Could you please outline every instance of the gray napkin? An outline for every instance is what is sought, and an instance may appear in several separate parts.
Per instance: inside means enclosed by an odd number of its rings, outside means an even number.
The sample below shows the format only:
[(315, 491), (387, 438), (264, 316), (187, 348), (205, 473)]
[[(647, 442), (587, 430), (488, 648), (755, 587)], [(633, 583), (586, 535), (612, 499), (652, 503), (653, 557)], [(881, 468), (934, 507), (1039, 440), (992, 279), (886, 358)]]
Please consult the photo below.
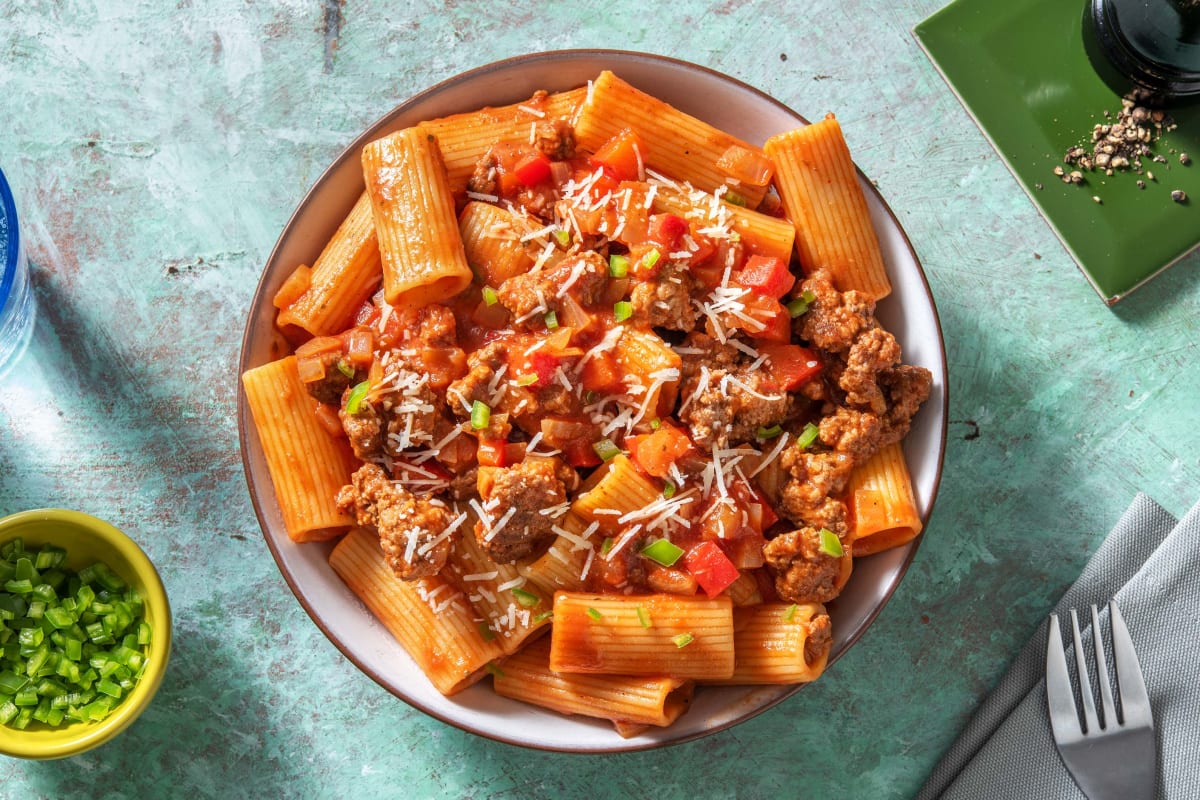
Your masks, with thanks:
[[(1158, 798), (1200, 798), (1200, 580), (1200, 503), (1179, 522), (1146, 495), (1138, 495), (1054, 610), (1062, 615), (1073, 607), (1081, 611), (1094, 603), (1101, 607), (1114, 597), (1128, 624), (1144, 673), (1153, 710), (1158, 746)], [(1045, 700), (1044, 669), (1047, 626), (1043, 623), (931, 774), (915, 800), (982, 798), (989, 800), (1085, 800), (1058, 757), (1052, 738)], [(1102, 629), (1107, 630), (1107, 612), (1101, 618)]]

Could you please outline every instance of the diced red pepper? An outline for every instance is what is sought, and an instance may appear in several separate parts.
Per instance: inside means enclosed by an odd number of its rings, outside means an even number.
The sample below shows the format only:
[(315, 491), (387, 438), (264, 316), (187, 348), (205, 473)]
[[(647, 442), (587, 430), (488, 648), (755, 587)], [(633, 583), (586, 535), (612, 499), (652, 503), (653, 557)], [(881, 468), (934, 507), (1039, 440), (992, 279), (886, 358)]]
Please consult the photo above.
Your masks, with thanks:
[(644, 166), (642, 148), (638, 135), (630, 128), (625, 128), (600, 147), (591, 157), (590, 161), (593, 166), (603, 166), (616, 180), (642, 180), (641, 170)]
[(758, 347), (760, 353), (767, 355), (770, 362), (768, 373), (781, 387), (788, 391), (793, 391), (819, 374), (822, 368), (822, 363), (815, 352), (799, 345), (765, 343)]
[(714, 541), (708, 540), (695, 545), (685, 557), (685, 565), (708, 597), (715, 597), (729, 587), (739, 576), (739, 572), (732, 562)]
[(746, 260), (745, 266), (734, 277), (735, 282), (776, 299), (783, 297), (795, 284), (796, 278), (782, 258), (752, 255)]
[(669, 251), (677, 249), (684, 234), (688, 233), (689, 229), (687, 221), (677, 215), (669, 213), (651, 215), (647, 235), (649, 239)]
[(517, 160), (512, 169), (513, 174), (527, 187), (535, 186), (549, 179), (551, 175), (551, 161), (544, 153), (538, 151), (526, 154)]

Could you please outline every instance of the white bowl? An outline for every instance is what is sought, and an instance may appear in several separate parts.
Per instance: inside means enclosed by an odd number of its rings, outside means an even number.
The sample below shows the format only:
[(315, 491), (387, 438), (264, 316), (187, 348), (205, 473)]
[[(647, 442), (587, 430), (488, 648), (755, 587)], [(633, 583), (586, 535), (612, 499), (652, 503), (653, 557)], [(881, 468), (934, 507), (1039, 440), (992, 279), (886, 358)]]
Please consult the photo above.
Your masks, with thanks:
[[(272, 296), (297, 263), (311, 264), (364, 189), (359, 154), (363, 144), (426, 119), (524, 100), (540, 89), (555, 91), (583, 85), (604, 69), (611, 69), (623, 79), (689, 113), (750, 142), (761, 144), (771, 135), (807, 124), (805, 119), (760, 91), (706, 68), (658, 56), (618, 51), (576, 50), (529, 55), (481, 67), (449, 79), (404, 102), (362, 134), (330, 165), (292, 215), (267, 263), (249, 313), (240, 363), (241, 372), (279, 357), (280, 339), (275, 331)], [(801, 687), (701, 687), (691, 709), (672, 726), (623, 740), (606, 721), (559, 715), (494, 695), (486, 681), (448, 699), (438, 693), (389, 633), (348, 589), (326, 563), (331, 544), (294, 544), (287, 537), (258, 439), (243, 394), (239, 394), (238, 417), (243, 458), (251, 495), (265, 538), (286, 581), (316, 624), (353, 663), (394, 695), (440, 720), (488, 738), (539, 749), (578, 752), (608, 752), (646, 749), (696, 738), (744, 721), (790, 696)], [(944, 345), (934, 303), (917, 257), (898, 222), (873, 185), (859, 173), (893, 285), (893, 293), (878, 305), (878, 318), (902, 343), (905, 362), (926, 367), (933, 373), (933, 394), (916, 416), (904, 446), (921, 515), (927, 521), (938, 488), (945, 444), (947, 399)], [(831, 664), (866, 630), (901, 581), (921, 537), (906, 546), (858, 560), (846, 590), (829, 606), (834, 630)]]

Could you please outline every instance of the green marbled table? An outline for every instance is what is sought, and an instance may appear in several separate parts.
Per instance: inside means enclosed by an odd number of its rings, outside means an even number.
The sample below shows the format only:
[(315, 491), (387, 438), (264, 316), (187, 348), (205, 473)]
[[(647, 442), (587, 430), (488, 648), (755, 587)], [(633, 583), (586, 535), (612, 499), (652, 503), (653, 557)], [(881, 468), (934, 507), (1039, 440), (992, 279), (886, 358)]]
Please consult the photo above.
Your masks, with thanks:
[[(35, 763), (0, 758), (4, 797), (252, 797), (654, 798), (909, 797), (1136, 492), (1142, 489), (1179, 515), (1200, 495), (1199, 258), (1194, 254), (1113, 309), (1105, 307), (917, 45), (910, 28), (940, 7), (942, 0), (713, 3), (682, 0), (650, 15), (642, 3), (614, 0), (592, 9), (560, 2), (409, 4), (356, 0), (0, 2), (0, 163), (21, 196), (39, 313), (32, 349), (0, 390), (0, 514), (44, 505), (76, 508), (107, 519), (133, 534), (159, 566), (174, 606), (177, 634), (170, 668), (153, 707), (115, 742), (71, 760)], [(923, 544), (902, 586), (870, 631), (816, 685), (735, 729), (662, 751), (599, 757), (544, 754), (493, 743), (426, 718), (359, 673), (319, 632), (281, 579), (258, 528), (243, 478), (234, 413), (237, 357), (245, 314), (262, 265), (291, 210), (325, 166), (357, 133), (412, 93), (466, 68), (532, 50), (607, 46), (660, 53), (716, 68), (771, 94), (810, 118), (835, 110), (861, 169), (873, 178), (905, 227), (925, 267), (942, 318), (950, 372), (950, 435), (940, 496)]]

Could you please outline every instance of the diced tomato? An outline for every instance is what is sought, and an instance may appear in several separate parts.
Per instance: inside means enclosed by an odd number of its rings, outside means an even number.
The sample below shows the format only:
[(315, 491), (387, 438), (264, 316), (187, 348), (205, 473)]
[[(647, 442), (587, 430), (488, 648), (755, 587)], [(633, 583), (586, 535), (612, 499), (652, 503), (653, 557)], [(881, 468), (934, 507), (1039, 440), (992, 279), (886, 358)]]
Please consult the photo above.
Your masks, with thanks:
[(646, 435), (626, 437), (625, 443), (633, 460), (644, 472), (655, 477), (664, 478), (669, 477), (671, 464), (688, 453), (692, 446), (689, 437), (683, 430), (668, 424), (662, 424), (658, 430)]
[(535, 186), (549, 179), (551, 175), (551, 161), (543, 152), (535, 151), (519, 158), (512, 168), (513, 174), (527, 187)]
[(746, 260), (745, 266), (734, 276), (734, 281), (742, 286), (750, 288), (776, 299), (783, 297), (795, 284), (796, 278), (782, 258), (752, 255)]
[(497, 175), (497, 191), (502, 196), (511, 197), (519, 193), (524, 185), (520, 179), (513, 172), (499, 172)]
[(734, 327), (743, 327), (752, 338), (771, 342), (788, 343), (791, 338), (791, 317), (786, 308), (776, 299), (767, 295), (752, 294), (744, 300), (745, 310), (748, 315), (765, 325), (761, 330), (740, 320)]
[(553, 380), (557, 369), (561, 363), (561, 359), (557, 356), (539, 351), (532, 354), (529, 360), (530, 371), (538, 377), (537, 386), (548, 386)]
[(688, 260), (689, 264), (689, 269), (694, 271), (698, 265), (702, 264), (711, 258), (717, 249), (711, 238), (698, 232), (693, 228), (690, 232), (690, 237), (696, 248), (692, 253)]
[(715, 260), (707, 263), (694, 263), (689, 266), (689, 271), (695, 279), (699, 282), (701, 286), (708, 290), (712, 290), (721, 284), (724, 272), (724, 267)]
[(715, 597), (729, 587), (739, 576), (738, 570), (717, 544), (712, 541), (704, 541), (694, 546), (685, 556), (685, 565), (708, 597)]
[(622, 385), (622, 377), (615, 357), (610, 351), (604, 351), (592, 355), (585, 363), (580, 377), (584, 390), (606, 393), (620, 389)]
[(506, 467), (521, 462), (525, 456), (526, 444), (522, 442), (509, 442), (499, 439), (480, 438), (476, 455), (478, 462), (481, 466)]
[(496, 439), (480, 438), (478, 442), (477, 457), (479, 465), (487, 467), (497, 467), (506, 466), (505, 459), (506, 452), (505, 447), (507, 443), (505, 440)]
[(769, 375), (783, 388), (788, 391), (793, 391), (819, 374), (822, 368), (822, 363), (815, 352), (799, 345), (765, 343), (758, 347), (760, 353), (767, 355), (770, 362)]
[(563, 456), (570, 466), (577, 468), (598, 466), (602, 461), (589, 441), (573, 440), (563, 447)]
[(684, 234), (688, 233), (689, 229), (687, 221), (677, 215), (669, 213), (663, 213), (650, 216), (647, 238), (669, 251), (676, 250)]
[(590, 161), (593, 166), (604, 166), (617, 180), (641, 180), (644, 166), (642, 147), (639, 137), (631, 128), (625, 128), (600, 147), (591, 157)]

